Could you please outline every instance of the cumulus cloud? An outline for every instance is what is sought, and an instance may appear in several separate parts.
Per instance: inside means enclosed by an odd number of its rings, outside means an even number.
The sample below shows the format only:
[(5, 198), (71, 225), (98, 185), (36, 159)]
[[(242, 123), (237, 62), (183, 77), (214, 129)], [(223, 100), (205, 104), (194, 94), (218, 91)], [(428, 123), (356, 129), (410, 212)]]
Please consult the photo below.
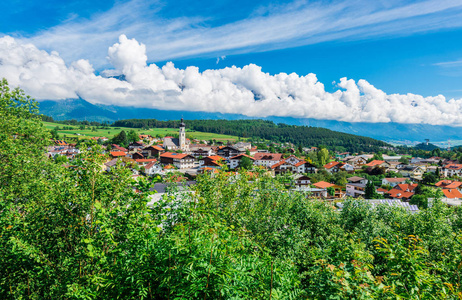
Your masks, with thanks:
[(326, 92), (324, 85), (311, 73), (304, 76), (282, 73), (271, 75), (262, 71), (261, 67), (250, 63), (242, 68), (232, 67), (200, 72), (198, 68), (193, 66), (182, 69), (177, 68), (170, 62), (161, 67), (147, 63), (146, 46), (121, 34), (118, 42), (109, 48), (107, 57), (114, 69), (104, 71), (98, 76), (89, 61), (81, 59), (67, 65), (57, 52), (48, 53), (30, 44), (25, 44), (8, 36), (0, 38), (0, 76), (8, 79), (11, 85), (20, 87), (37, 99), (57, 100), (80, 97), (92, 103), (164, 109), (232, 113), (256, 117), (278, 116), (287, 117), (325, 119), (354, 122), (382, 122), (419, 123), (462, 126), (462, 99), (453, 99), (447, 100), (444, 96), (428, 97), (412, 94), (387, 94), (364, 80), (355, 81), (351, 79), (341, 78), (334, 93)]

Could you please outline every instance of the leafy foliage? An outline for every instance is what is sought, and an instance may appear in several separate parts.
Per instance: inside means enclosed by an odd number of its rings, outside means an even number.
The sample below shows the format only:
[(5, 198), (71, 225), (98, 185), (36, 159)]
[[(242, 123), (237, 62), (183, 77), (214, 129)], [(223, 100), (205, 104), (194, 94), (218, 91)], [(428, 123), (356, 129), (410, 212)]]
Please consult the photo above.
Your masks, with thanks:
[(84, 144), (82, 156), (66, 168), (44, 157), (44, 147), (49, 143), (49, 135), (35, 114), (35, 103), (18, 90), (10, 91), (4, 80), (0, 86), (0, 282), (0, 299), (319, 299), (458, 299), (462, 294), (460, 271), (462, 260), (462, 209), (448, 208), (436, 199), (429, 208), (413, 215), (402, 208), (379, 205), (374, 207), (368, 201), (347, 199), (340, 211), (329, 203), (309, 198), (304, 192), (286, 190), (288, 177), (271, 178), (262, 172), (256, 177), (243, 170), (239, 174), (222, 172), (200, 176), (190, 192), (170, 184), (166, 193), (152, 201), (151, 182), (132, 180), (130, 170), (118, 165), (108, 173), (102, 172), (101, 164), (105, 160), (101, 146), (94, 143)]

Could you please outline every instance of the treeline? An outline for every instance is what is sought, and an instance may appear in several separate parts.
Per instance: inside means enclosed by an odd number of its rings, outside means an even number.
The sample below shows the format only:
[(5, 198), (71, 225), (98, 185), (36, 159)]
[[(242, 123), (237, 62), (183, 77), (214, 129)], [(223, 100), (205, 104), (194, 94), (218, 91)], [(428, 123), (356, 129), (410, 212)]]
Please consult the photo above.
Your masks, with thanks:
[[(350, 152), (369, 151), (377, 151), (384, 146), (391, 146), (386, 143), (375, 139), (338, 132), (323, 128), (303, 126), (289, 125), (281, 123), (276, 125), (273, 121), (260, 120), (188, 120), (186, 123), (187, 129), (204, 132), (232, 135), (257, 140), (268, 140), (280, 143), (291, 143), (297, 146), (300, 145), (305, 147), (322, 145), (332, 150), (341, 149), (345, 149)], [(120, 127), (143, 128), (175, 128), (179, 126), (180, 120), (162, 121), (154, 119), (129, 119), (116, 121), (113, 126)]]
[(76, 119), (68, 120), (54, 120), (52, 116), (41, 115), (41, 117), (42, 121), (47, 122), (59, 123), (60, 124), (77, 126), (81, 125), (90, 126), (108, 126), (111, 124), (108, 122), (87, 121), (86, 120), (82, 121), (74, 120)]

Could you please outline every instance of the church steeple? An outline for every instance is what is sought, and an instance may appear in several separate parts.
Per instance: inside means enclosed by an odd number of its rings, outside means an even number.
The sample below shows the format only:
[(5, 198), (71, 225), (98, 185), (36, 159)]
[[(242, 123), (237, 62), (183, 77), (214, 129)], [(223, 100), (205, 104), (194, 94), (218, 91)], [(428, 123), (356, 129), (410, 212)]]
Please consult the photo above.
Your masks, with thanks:
[(186, 147), (185, 127), (185, 124), (182, 117), (181, 120), (179, 131), (179, 146), (180, 150), (184, 151), (187, 150)]

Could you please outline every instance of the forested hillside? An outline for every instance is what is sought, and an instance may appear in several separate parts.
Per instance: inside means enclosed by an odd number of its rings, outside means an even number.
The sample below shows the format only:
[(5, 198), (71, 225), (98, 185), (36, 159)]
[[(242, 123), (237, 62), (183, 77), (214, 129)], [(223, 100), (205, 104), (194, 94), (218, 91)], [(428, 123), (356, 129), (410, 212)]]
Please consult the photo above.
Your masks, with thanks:
[[(323, 145), (330, 149), (337, 150), (344, 150), (353, 152), (378, 150), (382, 146), (389, 146), (387, 143), (367, 137), (363, 137), (329, 130), (324, 128), (290, 125), (280, 123), (276, 124), (271, 121), (261, 120), (189, 120), (185, 122), (188, 129), (206, 132), (225, 134), (251, 138), (255, 140), (262, 139), (277, 142), (288, 142), (296, 145), (309, 146), (316, 146)], [(153, 119), (131, 119), (117, 121), (112, 125), (118, 127), (147, 128), (170, 128), (179, 126), (179, 121), (161, 121)]]

